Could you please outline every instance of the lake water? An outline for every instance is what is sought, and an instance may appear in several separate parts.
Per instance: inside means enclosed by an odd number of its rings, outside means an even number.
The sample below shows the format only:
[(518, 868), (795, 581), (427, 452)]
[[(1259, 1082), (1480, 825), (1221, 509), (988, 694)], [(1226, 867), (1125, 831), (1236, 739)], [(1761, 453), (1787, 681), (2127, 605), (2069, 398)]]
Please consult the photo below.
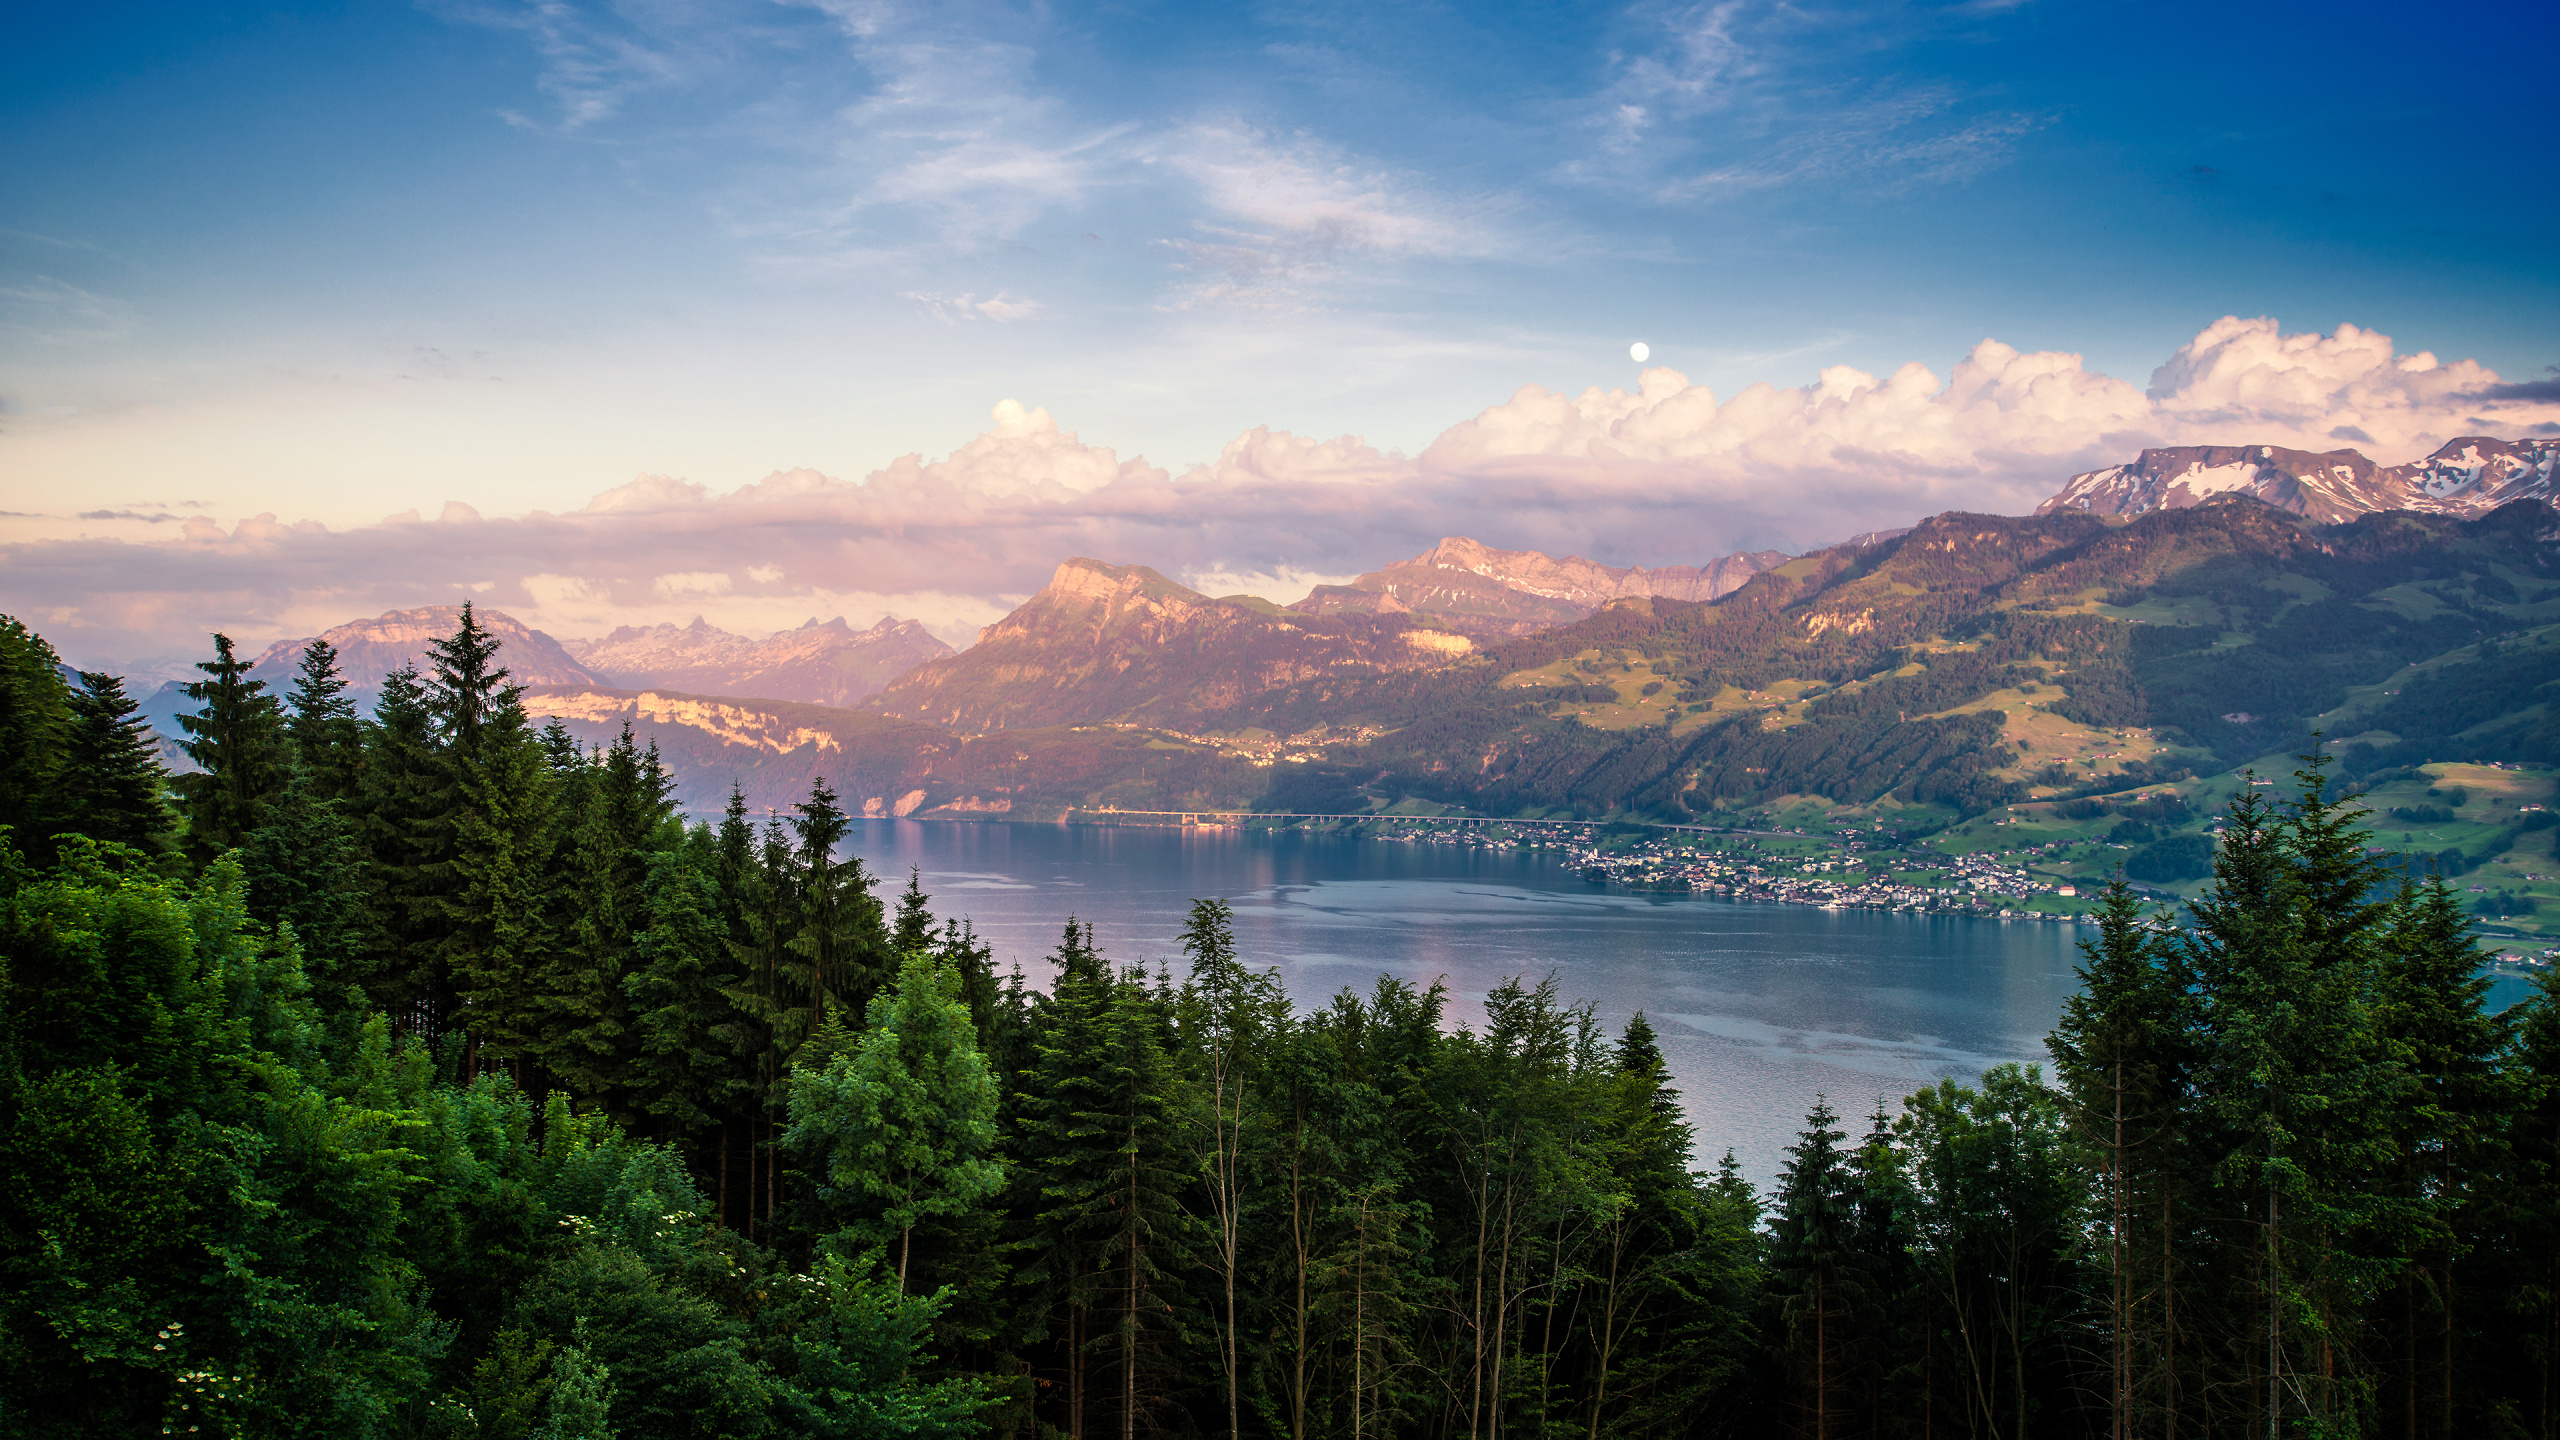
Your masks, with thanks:
[[(1420, 986), (1445, 977), (1455, 1022), (1479, 1022), (1483, 997), (1506, 977), (1555, 975), (1562, 999), (1592, 1001), (1613, 1035), (1640, 1008), (1652, 1019), (1696, 1127), (1701, 1165), (1732, 1148), (1756, 1183), (1773, 1178), (1817, 1093), (1826, 1094), (1854, 1135), (1871, 1109), (1948, 1075), (1966, 1081), (2002, 1061), (2044, 1061), (2044, 1040), (2075, 984), (2078, 928), (2045, 923), (1905, 915), (1616, 892), (1591, 883), (1551, 856), (1285, 833), (858, 821), (849, 842), (893, 896), (916, 866), (938, 917), (966, 916), (992, 945), (1000, 973), (1016, 962), (1038, 986), (1069, 915), (1093, 923), (1100, 947), (1117, 962), (1180, 962), (1179, 933), (1194, 898), (1224, 898), (1235, 908), (1239, 951), (1251, 965), (1276, 967), (1301, 1006), (1390, 974)], [(2492, 1003), (2523, 999), (2524, 982), (2504, 980)]]

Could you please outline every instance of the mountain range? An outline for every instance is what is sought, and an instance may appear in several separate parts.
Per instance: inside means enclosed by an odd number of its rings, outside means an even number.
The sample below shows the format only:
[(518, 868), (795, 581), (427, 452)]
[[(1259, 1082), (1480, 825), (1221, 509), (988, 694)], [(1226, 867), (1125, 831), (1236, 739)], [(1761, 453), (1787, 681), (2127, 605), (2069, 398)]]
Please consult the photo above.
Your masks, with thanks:
[(1747, 552), (1724, 557), (1701, 567), (1610, 567), (1573, 556), (1560, 560), (1539, 552), (1491, 549), (1465, 537), (1448, 537), (1422, 555), (1356, 578), (1348, 585), (1323, 585), (1287, 608), (1312, 615), (1425, 613), (1471, 635), (1524, 635), (1579, 619), (1611, 601), (1639, 595), (1690, 601), (1712, 600), (1734, 591), (1754, 575), (1790, 558), (1778, 551)]
[(919, 664), (956, 653), (916, 621), (885, 616), (867, 630), (854, 631), (841, 616), (822, 623), (815, 619), (757, 642), (709, 625), (699, 616), (688, 626), (621, 627), (599, 640), (570, 640), (562, 647), (604, 685), (624, 687), (660, 687), (707, 694), (749, 696), (848, 707)]
[(2560, 470), (2560, 440), (2503, 441), (2480, 436), (2455, 439), (2421, 461), (2382, 467), (2353, 449), (2316, 453), (2271, 446), (2197, 446), (2145, 449), (2136, 461), (2074, 476), (2035, 513), (2070, 511), (2102, 515), (2132, 515), (2196, 505), (2216, 495), (2244, 492), (2274, 507), (2324, 523), (2342, 523), (2359, 515), (2397, 509), (2473, 517), (2519, 499), (2551, 500)]
[[(2560, 720), (2546, 718), (2540, 686), (2560, 680), (2560, 519), (2546, 499), (2560, 443), (2466, 439), (2408, 467), (2264, 446), (2150, 450), (2130, 464), (2075, 477), (2030, 518), (1949, 513), (1796, 557), (1757, 551), (1695, 567), (1631, 568), (1487, 547), (1461, 537), (1285, 608), (1253, 595), (1208, 596), (1144, 566), (1070, 558), (1038, 593), (955, 654), (910, 622), (812, 624), (753, 642), (697, 621), (563, 643), (484, 610), (534, 709), (597, 741), (628, 725), (660, 745), (689, 804), (716, 805), (734, 783), (757, 805), (786, 806), (823, 775), (866, 814), (1048, 818), (1082, 808), (1340, 811), (1410, 799), (1504, 814), (1724, 815), (1800, 795), (1876, 812), (1970, 813), (2027, 799), (2107, 793), (2285, 751), (2318, 727), (2368, 757), (2560, 758)], [(369, 685), (451, 626), (452, 609), (427, 606), (328, 631), (358, 684)], [(304, 641), (260, 658), (280, 681)]]

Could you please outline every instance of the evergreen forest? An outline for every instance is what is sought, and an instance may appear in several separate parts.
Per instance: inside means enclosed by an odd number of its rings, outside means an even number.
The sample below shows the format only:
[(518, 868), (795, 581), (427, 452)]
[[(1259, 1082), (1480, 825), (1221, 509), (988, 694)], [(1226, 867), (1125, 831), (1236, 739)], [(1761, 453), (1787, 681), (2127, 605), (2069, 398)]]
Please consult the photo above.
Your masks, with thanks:
[(2176, 916), (2112, 889), (2042, 1069), (2007, 1065), (1858, 1117), (1815, 1107), (1774, 1184), (1760, 1189), (1690, 1124), (1644, 1016), (1614, 1028), (1537, 976), (1502, 985), (1461, 1025), (1445, 990), (1386, 979), (1308, 1006), (1239, 951), (1222, 901), (1192, 906), (1179, 971), (1118, 963), (1066, 916), (1045, 989), (997, 973), (967, 921), (841, 854), (852, 820), (822, 777), (787, 814), (686, 823), (652, 747), (536, 726), (467, 606), (460, 627), (360, 715), (325, 643), (272, 695), (219, 635), (178, 739), (195, 770), (169, 774), (117, 678), (67, 670), (39, 634), (0, 618), (0, 1435), (38, 1437), (1258, 1437), (2376, 1437), (2560, 1440), (2560, 988), (2492, 1014), (2470, 923), (2445, 881), (2386, 869), (2316, 743), (2285, 798), (2244, 787), (2226, 818), (2207, 893)]

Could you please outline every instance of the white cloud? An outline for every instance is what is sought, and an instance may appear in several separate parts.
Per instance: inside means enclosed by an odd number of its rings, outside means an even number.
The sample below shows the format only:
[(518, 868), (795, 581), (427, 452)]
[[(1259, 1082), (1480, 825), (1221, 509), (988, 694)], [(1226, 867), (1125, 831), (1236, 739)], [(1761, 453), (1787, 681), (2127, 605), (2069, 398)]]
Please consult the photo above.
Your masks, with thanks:
[(1045, 308), (1040, 302), (1002, 292), (983, 298), (970, 293), (947, 295), (909, 291), (902, 297), (915, 302), (936, 318), (947, 324), (960, 321), (991, 320), (1001, 324), (1032, 318)]
[(735, 587), (731, 577), (723, 572), (697, 572), (667, 573), (656, 577), (652, 587), (657, 595), (667, 600), (686, 601), (707, 598), (727, 594)]
[(1986, 339), (1944, 374), (1916, 361), (1883, 376), (1832, 366), (1796, 387), (1754, 383), (1725, 398), (1665, 367), (1643, 371), (1635, 386), (1566, 394), (1531, 385), (1446, 430), (1416, 457), (1386, 452), (1354, 435), (1320, 439), (1257, 425), (1181, 476), (1065, 429), (1047, 409), (1008, 399), (991, 407), (989, 428), (937, 458), (907, 454), (855, 481), (794, 468), (725, 491), (653, 473), (598, 495), (582, 512), (487, 518), (453, 505), (440, 525), (410, 514), (340, 532), (263, 514), (225, 523), (201, 514), (179, 525), (33, 516), (0, 543), (0, 611), (64, 617), (59, 639), (88, 655), (165, 656), (211, 624), (258, 642), (397, 607), (449, 600), (465, 574), (492, 605), (564, 637), (693, 617), (750, 635), (830, 616), (912, 615), (957, 644), (1042, 584), (1066, 555), (1148, 564), (1215, 594), (1242, 591), (1284, 601), (1418, 552), (1445, 534), (1623, 564), (1696, 564), (1740, 549), (1805, 547), (1955, 508), (2023, 514), (2076, 471), (2125, 460), (2147, 444), (2256, 442), (2333, 449), (2332, 430), (2361, 429), (2376, 460), (2406, 461), (2461, 432), (2521, 436), (2560, 422), (2543, 385), (2505, 387), (2479, 364), (2398, 352), (2389, 338), (2348, 326), (2325, 335), (2286, 335), (2273, 321), (2227, 318), (2207, 327), (2157, 371), (2149, 394), (2064, 352), (2026, 352)]
[(1325, 573), (1284, 566), (1268, 570), (1237, 570), (1223, 567), (1183, 572), (1183, 582), (1199, 592), (1213, 596), (1250, 594), (1284, 606), (1304, 598), (1319, 586), (1348, 584), (1362, 572)]

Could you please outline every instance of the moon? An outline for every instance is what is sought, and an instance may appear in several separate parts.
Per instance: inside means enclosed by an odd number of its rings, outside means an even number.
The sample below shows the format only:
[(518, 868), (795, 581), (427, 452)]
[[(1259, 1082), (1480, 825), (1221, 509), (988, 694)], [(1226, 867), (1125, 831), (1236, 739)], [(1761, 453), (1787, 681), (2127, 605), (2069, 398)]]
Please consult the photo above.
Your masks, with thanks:
[(1629, 349), (1630, 358), (1638, 363), (1646, 362), (1650, 355), (1650, 348), (1645, 342), (1639, 341), (1632, 344)]

